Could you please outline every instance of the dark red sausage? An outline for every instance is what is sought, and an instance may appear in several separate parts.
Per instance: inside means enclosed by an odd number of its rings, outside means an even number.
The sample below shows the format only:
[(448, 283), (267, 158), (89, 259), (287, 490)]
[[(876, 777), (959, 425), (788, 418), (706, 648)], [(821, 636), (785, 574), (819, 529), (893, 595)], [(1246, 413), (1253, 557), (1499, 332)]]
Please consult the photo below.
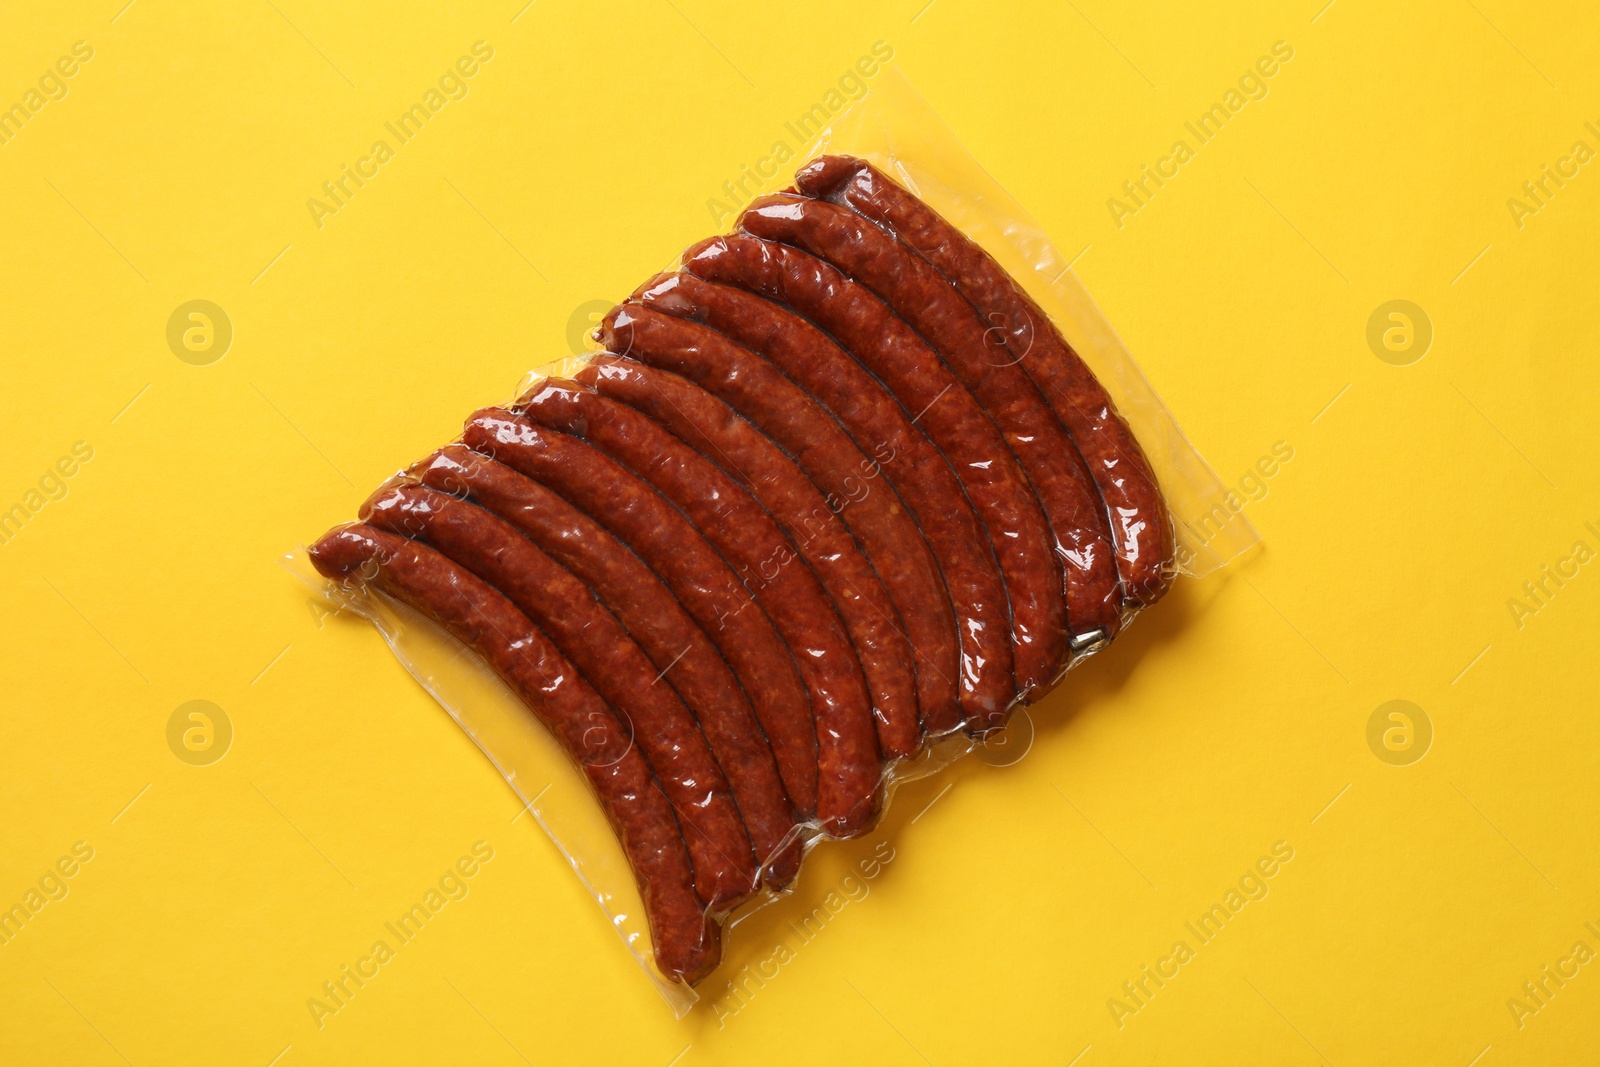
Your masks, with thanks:
[(507, 523), (482, 509), (424, 486), (406, 485), (379, 491), (363, 508), (361, 518), (372, 526), (423, 541), (500, 591), (550, 637), (627, 726), (675, 811), (693, 862), (698, 895), (711, 908), (723, 911), (754, 893), (759, 876), (750, 841), (724, 777), (690, 713), (670, 686), (656, 683), (656, 670), (625, 630), (584, 585)]
[[(920, 334), (990, 415), (1028, 478), (1050, 525), (1063, 577), (1068, 625), (1075, 644), (1086, 646), (1114, 635), (1119, 622), (1121, 601), (1109, 527), (1089, 473), (1067, 433), (1029, 378), (997, 341), (991, 343), (974, 309), (933, 266), (878, 226), (845, 207), (792, 194), (775, 194), (756, 199), (740, 216), (739, 227), (753, 235), (794, 245), (830, 263), (874, 292)], [(1071, 650), (1064, 644), (1059, 649), (1059, 670), (1064, 670)]]
[[(687, 301), (673, 301), (666, 295), (677, 279), (642, 291), (646, 304), (625, 304), (604, 317), (599, 331), (607, 345), (651, 366), (686, 377), (740, 412), (791, 454), (860, 541), (895, 602), (917, 657), (917, 695), (926, 732), (940, 735), (960, 725), (957, 682), (963, 681), (962, 699), (982, 707), (1004, 707), (1011, 698), (1010, 646), (1006, 645), (1005, 613), (998, 616), (998, 626), (965, 628), (966, 649), (957, 644), (957, 620), (936, 559), (890, 482), (915, 473), (915, 458), (903, 459), (894, 437), (857, 437), (874, 455), (871, 459), (820, 405), (772, 366), (708, 326), (663, 314), (659, 308), (682, 313)], [(998, 646), (997, 657), (973, 654), (973, 646)], [(707, 285), (696, 278), (682, 277), (683, 285)], [(776, 311), (768, 302), (750, 295), (748, 299)]]
[(565, 434), (551, 432), (505, 410), (492, 408), (478, 412), (467, 422), (462, 439), (471, 447), (542, 483), (590, 515), (630, 547), (651, 567), (718, 646), (741, 677), (770, 743), (792, 802), (803, 816), (817, 811), (817, 744), (808, 696), (789, 651), (760, 607), (715, 550), (685, 518), (649, 486), (597, 450)]
[(869, 829), (877, 808), (880, 762), (870, 698), (856, 652), (826, 592), (768, 513), (728, 476), (680, 440), (642, 414), (572, 382), (550, 378), (518, 401), (517, 412), (549, 430), (579, 436), (624, 466), (680, 509), (718, 551), (739, 570), (789, 647), (810, 693), (818, 749), (818, 817), (829, 834), (847, 837)]
[(667, 977), (693, 985), (712, 971), (720, 959), (720, 929), (695, 893), (690, 859), (669, 803), (651, 776), (645, 761), (609, 708), (537, 628), (500, 593), (431, 549), (363, 524), (332, 530), (309, 550), (316, 569), (329, 579), (366, 581), (431, 617), (483, 657), (519, 695), (587, 776), (619, 840), (635, 877), (652, 934), (656, 965)]
[(928, 259), (976, 308), (985, 322), (1002, 333), (1010, 358), (1021, 364), (1074, 438), (1105, 505), (1117, 550), (1117, 565), (1126, 602), (1135, 606), (1151, 604), (1163, 594), (1173, 575), (1173, 527), (1163, 495), (1143, 450), (1104, 388), (1045, 313), (986, 251), (920, 200), (863, 160), (833, 156), (820, 158), (798, 172), (797, 185), (803, 193), (844, 203), (863, 215), (893, 230), (905, 243)]
[(706, 739), (731, 786), (757, 854), (766, 866), (764, 882), (775, 889), (788, 885), (797, 873), (802, 855), (795, 813), (785, 792), (778, 767), (742, 687), (717, 648), (648, 566), (600, 525), (537, 482), (462, 445), (450, 445), (414, 467), (411, 472), (425, 484), (454, 495), (468, 496), (518, 529), (594, 591), (650, 657), (664, 684), (675, 688), (696, 715)]
[[(984, 522), (1004, 576), (1012, 610), (1013, 657), (1017, 683), (1023, 694), (1056, 678), (1067, 639), (1061, 572), (1052, 548), (1050, 531), (1035, 496), (1001, 436), (977, 402), (918, 336), (877, 297), (827, 264), (794, 247), (745, 235), (734, 235), (701, 242), (686, 252), (685, 268), (704, 278), (738, 285), (787, 304), (831, 334), (885, 384), (944, 453)], [(1005, 712), (968, 725), (981, 730), (1002, 725)]]
[[(718, 399), (684, 378), (615, 356), (599, 356), (576, 378), (579, 382), (654, 419), (705, 456), (752, 494), (781, 526), (827, 590), (853, 640), (870, 689), (880, 748), (887, 759), (908, 756), (917, 749), (921, 735), (913, 657), (898, 612), (875, 571), (822, 495), (802, 471), (771, 440)], [(781, 558), (764, 561), (768, 569), (789, 565)]]

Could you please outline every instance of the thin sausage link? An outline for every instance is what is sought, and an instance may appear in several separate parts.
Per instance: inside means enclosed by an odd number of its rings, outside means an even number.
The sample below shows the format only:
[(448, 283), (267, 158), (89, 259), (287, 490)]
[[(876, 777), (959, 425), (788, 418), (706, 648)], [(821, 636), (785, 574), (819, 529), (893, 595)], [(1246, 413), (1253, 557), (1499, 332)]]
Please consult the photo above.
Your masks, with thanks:
[[(790, 648), (810, 693), (818, 748), (818, 817), (829, 834), (849, 836), (868, 830), (877, 811), (880, 765), (869, 695), (856, 652), (826, 592), (766, 511), (723, 472), (646, 416), (571, 382), (551, 378), (537, 386), (516, 405), (521, 415), (550, 430), (581, 437), (632, 472), (682, 511), (704, 536), (738, 570)], [(767, 576), (762, 570), (773, 559), (790, 561)]]
[(759, 877), (750, 842), (726, 781), (692, 716), (670, 686), (656, 684), (655, 670), (637, 644), (583, 584), (504, 521), (482, 509), (426, 487), (405, 485), (378, 491), (363, 507), (360, 517), (371, 526), (422, 541), (496, 588), (546, 633), (627, 726), (675, 810), (693, 861), (698, 895), (712, 909), (725, 910), (754, 893)]
[[(738, 285), (786, 303), (828, 332), (884, 383), (947, 457), (984, 522), (1005, 578), (1012, 609), (1013, 657), (1017, 683), (1023, 694), (1048, 683), (1058, 674), (1067, 637), (1061, 573), (1052, 549), (1050, 531), (1031, 488), (1001, 436), (977, 402), (918, 336), (875, 295), (831, 266), (794, 247), (744, 234), (702, 241), (687, 253), (686, 268), (699, 276)], [(1005, 709), (967, 726), (980, 732), (1004, 724)]]
[(552, 432), (506, 410), (491, 408), (476, 413), (465, 425), (463, 443), (539, 481), (604, 525), (650, 566), (723, 652), (738, 673), (770, 743), (792, 802), (802, 816), (817, 811), (817, 745), (809, 698), (788, 649), (765, 614), (717, 552), (685, 518), (650, 487), (600, 452), (568, 435)]
[(1173, 526), (1164, 497), (1144, 451), (1103, 386), (1041, 308), (982, 247), (866, 161), (840, 156), (818, 158), (799, 172), (796, 183), (803, 193), (844, 203), (866, 217), (892, 229), (901, 240), (928, 259), (974, 305), (986, 323), (1000, 332), (1012, 359), (1021, 364), (1072, 435), (1103, 500), (1117, 548), (1117, 565), (1125, 601), (1132, 606), (1148, 606), (1163, 595), (1175, 571)]
[[(1062, 579), (1070, 635), (1087, 645), (1114, 635), (1120, 616), (1120, 598), (1109, 527), (1088, 471), (1066, 431), (1023, 370), (1014, 363), (998, 339), (991, 340), (974, 309), (933, 266), (880, 227), (845, 207), (792, 194), (776, 194), (755, 200), (739, 218), (740, 228), (756, 236), (792, 244), (830, 263), (869, 288), (920, 335), (969, 390), (993, 420), (1028, 479), (1050, 525)], [(1058, 672), (1065, 669), (1071, 650), (1064, 640), (1058, 651)]]
[[(1008, 597), (987, 536), (950, 465), (883, 386), (817, 327), (788, 309), (747, 291), (684, 273), (656, 277), (634, 295), (646, 307), (687, 320), (699, 331), (685, 338), (649, 325), (644, 315), (615, 346), (632, 343), (639, 358), (689, 377), (736, 408), (789, 450), (830, 498), (843, 502), (841, 515), (862, 542), (896, 600), (918, 653), (920, 698), (926, 730), (937, 735), (1004, 710), (1014, 695)], [(890, 486), (887, 495), (871, 485), (878, 475)], [(837, 419), (845, 434), (832, 430), (826, 413)], [(948, 671), (959, 651), (959, 674)], [(870, 461), (856, 444), (873, 452)]]
[(757, 854), (764, 864), (763, 882), (774, 889), (787, 886), (798, 872), (802, 854), (795, 812), (787, 796), (775, 760), (741, 684), (710, 638), (683, 608), (657, 575), (634, 553), (593, 520), (541, 484), (460, 444), (447, 447), (413, 467), (411, 474), (424, 484), (456, 496), (469, 496), (475, 503), (505, 520), (590, 587), (650, 657), (663, 684), (675, 689), (692, 709), (732, 789)]
[(652, 936), (656, 966), (669, 978), (692, 985), (710, 973), (720, 960), (720, 928), (695, 893), (690, 859), (669, 803), (651, 776), (648, 765), (608, 707), (537, 628), (501, 594), (429, 548), (366, 525), (354, 525), (331, 531), (309, 550), (318, 572), (333, 580), (366, 582), (426, 614), (480, 654), (522, 699), (585, 774), (620, 841), (639, 888)]
[[(614, 356), (599, 356), (576, 379), (605, 397), (626, 404), (658, 422), (716, 464), (755, 497), (777, 521), (824, 586), (848, 629), (869, 684), (880, 746), (886, 758), (904, 757), (916, 751), (921, 735), (913, 656), (898, 614), (881, 581), (841, 521), (803, 471), (766, 436), (722, 402), (685, 378)], [(766, 570), (787, 566), (791, 562), (780, 555), (763, 561)]]

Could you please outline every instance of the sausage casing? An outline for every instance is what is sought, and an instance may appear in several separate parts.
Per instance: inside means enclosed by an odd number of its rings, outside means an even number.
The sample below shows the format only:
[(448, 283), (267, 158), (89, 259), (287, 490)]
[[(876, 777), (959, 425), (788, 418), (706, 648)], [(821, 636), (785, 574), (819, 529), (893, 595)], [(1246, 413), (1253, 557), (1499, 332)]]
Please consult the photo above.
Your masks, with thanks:
[[(704, 325), (696, 336), (670, 335), (640, 319), (627, 338), (649, 362), (688, 376), (735, 407), (791, 452), (829, 496), (846, 503), (840, 513), (868, 550), (900, 608), (918, 654), (920, 699), (926, 730), (936, 735), (1004, 711), (1014, 697), (1008, 596), (984, 528), (949, 464), (884, 387), (815, 325), (788, 309), (752, 292), (682, 273), (659, 276), (641, 288), (634, 298), (647, 307)], [(834, 416), (845, 433), (834, 433), (809, 412), (814, 404)], [(890, 487), (887, 495), (873, 485), (878, 476)], [(919, 526), (927, 550), (917, 545)]]
[(663, 683), (677, 690), (693, 712), (730, 784), (754, 846), (765, 867), (764, 883), (777, 889), (789, 884), (797, 872), (802, 854), (795, 812), (785, 791), (777, 764), (742, 686), (717, 647), (652, 570), (636, 554), (597, 523), (543, 485), (460, 444), (448, 446), (411, 469), (414, 478), (451, 495), (466, 496), (512, 525), (592, 589), (649, 655)]
[[(921, 735), (913, 655), (897, 610), (877, 574), (835, 512), (804, 472), (759, 430), (718, 399), (685, 378), (627, 359), (603, 354), (575, 378), (604, 397), (627, 404), (653, 419), (712, 461), (754, 496), (779, 524), (826, 589), (850, 633), (869, 686), (881, 750), (886, 758), (904, 757), (917, 749)], [(765, 581), (771, 571), (791, 564), (780, 555), (763, 561), (766, 572), (756, 577)]]
[(791, 800), (802, 817), (816, 812), (818, 792), (817, 745), (809, 697), (789, 650), (762, 609), (717, 552), (682, 514), (649, 486), (613, 460), (572, 436), (551, 431), (503, 409), (489, 408), (476, 413), (465, 425), (463, 443), (548, 486), (608, 529), (650, 566), (721, 650), (740, 677), (770, 743)]
[[(833, 267), (799, 249), (747, 235), (735, 235), (702, 241), (686, 252), (685, 269), (704, 278), (740, 286), (785, 303), (829, 333), (883, 382), (945, 455), (985, 525), (1010, 596), (1014, 671), (1022, 693), (1051, 682), (1059, 672), (1066, 642), (1066, 617), (1061, 572), (1052, 548), (1049, 527), (1030, 486), (1000, 434), (974, 398), (905, 322), (875, 295)], [(1008, 707), (968, 722), (969, 729), (983, 731), (1003, 725)]]
[(811, 696), (818, 755), (817, 816), (827, 833), (843, 837), (866, 831), (878, 813), (880, 761), (869, 695), (855, 649), (822, 585), (766, 511), (740, 486), (696, 451), (641, 413), (574, 383), (552, 379), (537, 386), (518, 402), (517, 411), (540, 426), (582, 438), (633, 473), (682, 511), (711, 545), (738, 569), (790, 649)]
[(431, 617), (483, 657), (516, 692), (584, 772), (621, 844), (640, 890), (651, 932), (657, 966), (670, 978), (692, 984), (712, 972), (720, 958), (720, 928), (696, 894), (689, 856), (669, 802), (651, 775), (646, 762), (610, 709), (537, 628), (511, 602), (477, 577), (425, 546), (363, 524), (335, 529), (312, 546), (309, 556), (320, 573), (334, 581), (358, 577)]
[(1117, 550), (1116, 561), (1125, 601), (1134, 607), (1148, 605), (1161, 597), (1173, 576), (1174, 539), (1170, 514), (1146, 455), (1104, 387), (1041, 308), (981, 246), (866, 161), (842, 156), (826, 156), (810, 163), (797, 174), (797, 187), (808, 195), (836, 200), (893, 230), (901, 240), (925, 257), (974, 305), (985, 322), (1002, 335), (1011, 358), (1023, 367), (1075, 440), (1104, 503)]
[[(740, 215), (739, 227), (754, 235), (795, 245), (832, 264), (867, 287), (901, 316), (932, 348), (990, 416), (1022, 468), (1049, 523), (1061, 571), (1070, 634), (1086, 644), (1114, 635), (1120, 618), (1120, 599), (1110, 532), (1098, 494), (1077, 449), (1032, 382), (997, 339), (992, 340), (972, 305), (930, 264), (882, 228), (842, 205), (789, 194), (775, 194), (757, 199)], [(1058, 673), (1066, 667), (1070, 649), (1063, 643), (1040, 654), (1055, 657)]]
[(656, 671), (637, 644), (582, 583), (503, 520), (480, 508), (424, 486), (406, 485), (381, 490), (363, 506), (361, 518), (372, 526), (423, 541), (501, 592), (548, 636), (626, 725), (673, 806), (691, 854), (699, 896), (711, 908), (724, 911), (753, 892), (759, 876), (748, 836), (728, 786), (692, 716), (670, 686), (656, 684)]

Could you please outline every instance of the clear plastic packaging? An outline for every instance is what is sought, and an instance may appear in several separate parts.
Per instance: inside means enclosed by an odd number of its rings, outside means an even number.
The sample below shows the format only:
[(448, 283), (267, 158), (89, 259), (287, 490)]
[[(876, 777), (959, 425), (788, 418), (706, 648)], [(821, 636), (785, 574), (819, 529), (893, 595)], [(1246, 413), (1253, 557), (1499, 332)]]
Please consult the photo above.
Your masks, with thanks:
[[(868, 93), (837, 116), (792, 162), (801, 164), (824, 154), (854, 156), (872, 164), (985, 249), (1050, 318), (1106, 389), (1148, 457), (1172, 517), (1175, 568), (1180, 577), (1200, 577), (1224, 566), (1251, 548), (1258, 538), (1238, 509), (1229, 505), (1229, 492), (1187, 440), (1093, 300), (1045, 234), (964, 150), (898, 71), (885, 67)], [(341, 583), (321, 578), (304, 549), (289, 556), (287, 566), (335, 606), (372, 619), (406, 669), (422, 683), (482, 749), (561, 850), (656, 988), (680, 1018), (701, 998), (689, 985), (666, 978), (655, 965), (651, 938), (633, 873), (583, 773), (496, 672), (464, 644), (408, 605), (367, 585), (360, 573)], [(985, 742), (957, 729), (927, 743), (914, 755), (891, 763), (881, 784), (884, 811), (898, 786), (932, 774), (985, 745), (996, 751), (995, 734)], [(780, 895), (764, 888), (725, 916), (721, 973), (736, 972), (761, 946), (741, 946), (737, 925)], [(560, 359), (533, 371), (517, 394), (524, 400), (547, 378), (568, 378), (594, 363), (595, 354)], [(826, 846), (827, 839), (815, 819), (797, 829), (804, 849)], [(1090, 640), (1074, 646), (1073, 665), (1104, 643)], [(808, 887), (802, 875), (782, 891), (805, 897)], [(770, 182), (771, 191), (789, 185), (792, 173), (782, 169)], [(389, 488), (415, 483), (415, 472), (392, 478)], [(1012, 735), (1031, 726), (1024, 714), (1013, 721)], [(1126, 626), (1135, 612), (1123, 609), (1115, 625)]]

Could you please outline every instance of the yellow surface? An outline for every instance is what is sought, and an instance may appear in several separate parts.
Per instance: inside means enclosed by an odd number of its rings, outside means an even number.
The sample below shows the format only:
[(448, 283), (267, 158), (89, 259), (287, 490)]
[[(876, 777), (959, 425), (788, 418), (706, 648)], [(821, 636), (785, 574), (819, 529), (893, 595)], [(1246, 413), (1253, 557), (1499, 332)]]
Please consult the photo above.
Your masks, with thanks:
[[(1546, 1064), (1590, 1062), (1600, 1030), (1600, 884), (1594, 664), (1600, 488), (1593, 464), (1599, 163), (1575, 161), (1575, 141), (1600, 150), (1600, 16), (1581, 4), (1233, 4), (1205, 14), (1105, 4), (850, 3), (830, 10), (707, 3), (369, 5), (113, 1), (3, 16), (0, 103), (20, 102), (79, 40), (93, 49), (1, 148), (1, 504), (34, 512), (0, 548), (5, 676), (0, 904), (39, 908), (0, 950), (0, 1062), (15, 1063), (869, 1062)], [(969, 766), (907, 790), (879, 833), (814, 857), (795, 900), (737, 933), (779, 964), (676, 1022), (501, 779), (362, 622), (324, 618), (275, 557), (349, 515), (370, 486), (453, 433), (473, 406), (505, 397), (524, 369), (566, 352), (573, 313), (622, 294), (712, 226), (706, 204), (879, 40), (995, 177), (1055, 236), (1203, 455), (1241, 494), (1268, 547), (1243, 567), (1177, 591), (1038, 710), (1033, 751), (1016, 767)], [(320, 229), (307, 205), (480, 40), (494, 57)], [(1133, 215), (1107, 207), (1278, 43), (1294, 56)], [(306, 1005), (466, 856), (454, 899), (320, 1027)], [(222, 307), (234, 330), (230, 350), (205, 366), (179, 360), (166, 339), (173, 310), (197, 298)], [(1434, 337), (1421, 361), (1396, 366), (1368, 348), (1368, 317), (1397, 298), (1424, 309)], [(1433, 738), (1420, 762), (1388, 750), (1368, 719), (1397, 698), (1421, 708)], [(190, 700), (220, 707), (232, 745), (209, 766), (180, 762)], [(1206, 945), (1186, 928), (1242, 882), (1254, 895)], [(1577, 171), (1534, 201), (1521, 189), (1548, 165)], [(1147, 964), (1177, 975), (1131, 998)], [(1293, 455), (1258, 482), (1250, 472), (1277, 447)], [(799, 921), (834, 893), (826, 923)]]

